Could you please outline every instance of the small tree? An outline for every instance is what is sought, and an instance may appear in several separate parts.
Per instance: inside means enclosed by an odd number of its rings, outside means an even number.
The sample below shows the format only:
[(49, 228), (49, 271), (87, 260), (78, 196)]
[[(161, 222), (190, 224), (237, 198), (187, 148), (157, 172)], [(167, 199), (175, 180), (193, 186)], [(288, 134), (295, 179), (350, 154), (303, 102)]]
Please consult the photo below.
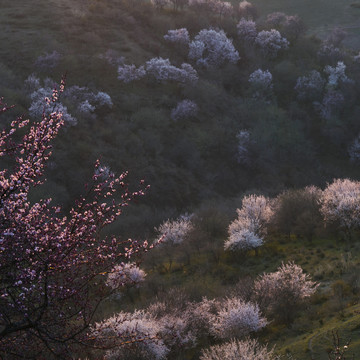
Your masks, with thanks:
[(272, 74), (267, 70), (264, 71), (260, 69), (259, 69), (250, 74), (248, 82), (252, 85), (251, 86), (253, 93), (253, 97), (257, 99), (268, 99), (271, 97), (272, 93), (273, 86), (272, 81)]
[(279, 51), (288, 49), (289, 43), (286, 38), (282, 37), (279, 31), (273, 29), (269, 31), (262, 30), (264, 31), (259, 32), (255, 40), (256, 45), (258, 46), (262, 54), (266, 57), (271, 58), (275, 58), (278, 54)]
[(255, 249), (263, 244), (263, 237), (266, 235), (267, 231), (266, 227), (270, 220), (273, 214), (269, 201), (263, 196), (250, 195), (243, 198), (242, 203), (242, 208), (237, 210), (238, 218), (231, 223), (229, 227), (229, 237), (225, 242), (224, 246), (225, 250), (237, 250), (246, 251), (251, 249)]
[(314, 282), (310, 280), (310, 276), (304, 273), (302, 268), (291, 261), (290, 263), (281, 265), (275, 273), (265, 273), (257, 278), (254, 284), (255, 296), (261, 307), (274, 317), (283, 322), (290, 324), (299, 309), (299, 305), (316, 291), (318, 285)]
[(267, 320), (262, 316), (257, 304), (253, 304), (249, 302), (245, 302), (237, 298), (228, 298), (221, 304), (221, 308), (213, 319), (211, 326), (210, 331), (215, 337), (220, 339), (241, 338), (253, 332), (257, 332), (267, 325)]
[(198, 65), (206, 67), (219, 67), (228, 62), (236, 64), (240, 58), (238, 52), (234, 47), (231, 40), (227, 38), (227, 37), (223, 30), (218, 31), (211, 29), (202, 29), (190, 44), (189, 53), (189, 58), (196, 61)]
[(237, 25), (237, 32), (239, 36), (245, 43), (249, 44), (253, 44), (255, 40), (257, 35), (256, 24), (253, 20), (246, 20), (245, 18), (241, 18), (241, 19)]

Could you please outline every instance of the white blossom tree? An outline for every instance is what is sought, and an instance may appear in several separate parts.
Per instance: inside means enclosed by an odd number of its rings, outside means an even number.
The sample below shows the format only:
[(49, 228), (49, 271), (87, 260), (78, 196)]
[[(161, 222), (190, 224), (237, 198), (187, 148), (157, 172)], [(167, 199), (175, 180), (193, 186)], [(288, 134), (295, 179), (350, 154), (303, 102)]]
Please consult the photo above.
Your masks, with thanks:
[(165, 40), (170, 43), (182, 45), (188, 45), (190, 40), (189, 34), (187, 29), (185, 28), (179, 28), (181, 29), (169, 30), (168, 31), (168, 32), (164, 37)]
[(271, 97), (272, 93), (273, 86), (272, 81), (272, 74), (267, 70), (264, 71), (260, 69), (259, 69), (250, 74), (248, 82), (252, 85), (251, 86), (253, 93), (253, 97), (257, 99), (267, 99)]
[(124, 82), (125, 83), (130, 83), (130, 82), (142, 79), (146, 74), (146, 72), (143, 65), (137, 68), (134, 64), (130, 65), (123, 64), (118, 67), (118, 79)]
[(224, 246), (225, 250), (240, 250), (247, 251), (245, 250), (255, 249), (263, 244), (263, 239), (267, 232), (266, 227), (270, 220), (273, 214), (269, 199), (268, 199), (263, 196), (250, 195), (243, 198), (242, 203), (242, 208), (237, 210), (238, 218), (231, 223), (229, 227), (229, 237), (225, 242)]
[(196, 115), (198, 111), (198, 107), (196, 103), (194, 101), (186, 99), (187, 100), (180, 101), (174, 109), (172, 109), (171, 114), (171, 118), (175, 121), (176, 121), (196, 116)]
[(191, 221), (191, 215), (182, 215), (177, 219), (172, 221), (168, 220), (162, 223), (159, 227), (154, 229), (160, 234), (159, 239), (161, 239), (161, 243), (166, 244), (179, 244), (184, 241), (186, 237), (193, 228), (193, 225)]
[(324, 72), (329, 75), (328, 76), (328, 82), (327, 84), (328, 88), (333, 89), (337, 88), (338, 86), (341, 82), (348, 83), (352, 83), (353, 81), (347, 77), (346, 73), (345, 75), (346, 65), (341, 61), (339, 61), (335, 67), (329, 66), (329, 65), (325, 67)]
[(197, 65), (207, 67), (220, 67), (228, 62), (236, 64), (240, 58), (238, 52), (234, 47), (231, 40), (226, 35), (223, 30), (217, 31), (213, 29), (203, 29), (195, 36), (194, 41), (191, 42), (189, 48), (189, 59), (196, 61)]
[(298, 78), (296, 83), (295, 90), (297, 93), (297, 99), (304, 101), (308, 100), (311, 101), (315, 101), (320, 98), (323, 92), (326, 81), (321, 75), (318, 71), (314, 70), (307, 75)]
[(229, 298), (221, 303), (221, 308), (212, 320), (210, 331), (215, 338), (223, 339), (240, 338), (249, 335), (249, 334), (260, 330), (267, 325), (267, 320), (262, 316), (257, 304), (246, 302), (238, 298)]
[(254, 283), (254, 289), (257, 301), (258, 301), (262, 309), (266, 309), (268, 313), (278, 318), (286, 323), (291, 323), (301, 303), (315, 293), (318, 284), (310, 280), (310, 276), (304, 273), (302, 268), (291, 261), (290, 263), (281, 265), (276, 272), (270, 273), (265, 273), (259, 277)]
[(145, 280), (146, 274), (143, 270), (138, 267), (135, 263), (123, 263), (115, 266), (108, 274), (106, 284), (113, 289), (117, 289), (121, 287), (130, 286), (139, 286), (139, 284)]
[(154, 58), (146, 62), (145, 66), (147, 74), (152, 77), (159, 82), (173, 81), (178, 82), (183, 84), (190, 83), (194, 83), (198, 81), (198, 76), (196, 71), (190, 64), (184, 63), (181, 66), (181, 68), (178, 68), (170, 63), (170, 60), (159, 57), (160, 58)]
[(115, 360), (136, 357), (143, 359), (157, 359), (155, 360), (165, 359), (170, 349), (165, 344), (161, 336), (162, 325), (148, 313), (144, 311), (137, 310), (132, 313), (121, 312), (107, 319), (97, 323), (91, 328), (91, 333), (96, 343), (100, 344), (102, 348), (108, 348), (105, 357), (106, 360)]
[(211, 347), (207, 349), (203, 349), (200, 358), (200, 360), (266, 360), (273, 360), (277, 359), (274, 353), (273, 349), (268, 350), (267, 346), (260, 345), (256, 339), (248, 338), (244, 340), (235, 340), (235, 339), (223, 344), (211, 346)]
[(68, 112), (68, 108), (58, 101), (55, 105), (55, 108), (49, 107), (44, 107), (44, 101), (46, 98), (50, 98), (53, 91), (52, 88), (40, 88), (32, 93), (30, 96), (32, 101), (29, 109), (29, 113), (31, 117), (36, 118), (41, 118), (43, 113), (47, 116), (51, 114), (49, 113), (56, 112), (62, 114), (62, 118), (66, 125), (73, 126), (77, 125), (77, 119)]
[(329, 184), (323, 192), (321, 203), (321, 211), (326, 222), (333, 222), (335, 221), (339, 223), (341, 228), (344, 229), (345, 233), (348, 237), (351, 237), (351, 230), (360, 226), (360, 181), (353, 181), (349, 179), (335, 179), (333, 183)]
[(274, 58), (277, 56), (279, 51), (288, 49), (289, 43), (287, 39), (281, 36), (280, 32), (274, 29), (269, 30), (271, 31), (262, 30), (264, 31), (259, 32), (255, 40), (256, 45), (258, 46), (261, 52), (265, 57)]
[(248, 20), (244, 18), (241, 18), (241, 19), (237, 25), (237, 31), (238, 35), (245, 43), (249, 44), (253, 44), (257, 36), (257, 34), (256, 23), (252, 20)]

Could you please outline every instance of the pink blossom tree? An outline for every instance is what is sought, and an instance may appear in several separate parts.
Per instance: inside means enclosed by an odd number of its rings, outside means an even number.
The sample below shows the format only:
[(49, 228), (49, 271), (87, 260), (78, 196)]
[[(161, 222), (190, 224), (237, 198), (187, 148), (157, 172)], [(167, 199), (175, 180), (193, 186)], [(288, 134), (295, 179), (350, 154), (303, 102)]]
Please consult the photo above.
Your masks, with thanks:
[[(51, 206), (51, 198), (32, 203), (28, 197), (30, 190), (34, 187), (42, 184), (45, 166), (51, 154), (51, 143), (58, 134), (64, 123), (61, 112), (56, 111), (58, 98), (65, 88), (62, 81), (59, 91), (54, 90), (52, 96), (46, 99), (45, 109), (42, 118), (25, 130), (30, 121), (20, 118), (12, 122), (9, 130), (1, 130), (0, 135), (0, 155), (8, 160), (9, 168), (0, 171), (0, 219), (0, 357), (11, 358), (22, 357), (25, 353), (31, 358), (56, 358), (71, 359), (73, 348), (88, 342), (87, 332), (99, 305), (112, 291), (105, 283), (105, 276), (117, 262), (126, 261), (132, 255), (148, 248), (147, 244), (130, 240), (122, 241), (113, 236), (102, 237), (101, 230), (115, 221), (133, 198), (144, 194), (144, 188), (136, 192), (129, 192), (125, 182), (126, 172), (117, 177), (112, 172), (103, 177), (103, 169), (97, 160), (95, 167), (96, 171), (91, 182), (86, 188), (86, 195), (81, 197), (66, 216), (58, 206)], [(1, 102), (0, 113), (5, 113), (9, 108)]]

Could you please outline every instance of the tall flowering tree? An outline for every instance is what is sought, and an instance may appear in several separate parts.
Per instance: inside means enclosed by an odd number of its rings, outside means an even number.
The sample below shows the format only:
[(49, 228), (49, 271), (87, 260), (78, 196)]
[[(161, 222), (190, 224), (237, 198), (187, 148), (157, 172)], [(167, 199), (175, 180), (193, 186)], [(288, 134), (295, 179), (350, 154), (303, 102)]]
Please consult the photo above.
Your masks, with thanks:
[[(104, 175), (100, 163), (96, 162), (96, 169), (91, 185), (87, 185), (86, 194), (77, 201), (68, 215), (64, 215), (59, 207), (51, 206), (51, 199), (45, 199), (38, 202), (32, 202), (28, 200), (29, 191), (34, 187), (42, 184), (45, 166), (51, 154), (51, 143), (64, 124), (61, 112), (44, 110), (41, 120), (30, 125), (28, 120), (18, 119), (12, 122), (9, 130), (1, 130), (0, 135), (0, 154), (9, 164), (11, 159), (14, 166), (0, 171), (0, 353), (0, 358), (16, 358), (25, 354), (30, 358), (72, 358), (73, 347), (88, 341), (86, 334), (95, 312), (101, 301), (113, 291), (106, 283), (106, 276), (115, 264), (128, 259), (132, 254), (146, 249), (148, 244), (131, 241), (120, 242), (116, 237), (101, 237), (101, 230), (115, 221), (132, 198), (143, 194), (145, 189), (130, 193), (125, 182), (126, 172), (117, 177), (108, 172)], [(65, 88), (62, 81), (59, 91), (54, 91), (51, 97), (46, 99), (45, 109), (55, 109), (58, 98)], [(0, 113), (6, 112), (9, 108), (1, 102)]]

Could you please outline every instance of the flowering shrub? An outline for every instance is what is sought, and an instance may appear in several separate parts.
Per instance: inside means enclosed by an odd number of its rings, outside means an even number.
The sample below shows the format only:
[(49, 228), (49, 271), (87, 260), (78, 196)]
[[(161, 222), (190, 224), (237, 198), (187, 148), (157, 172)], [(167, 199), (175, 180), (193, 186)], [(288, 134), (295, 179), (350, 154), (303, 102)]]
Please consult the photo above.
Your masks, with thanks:
[(327, 187), (323, 192), (321, 210), (322, 213), (326, 222), (338, 221), (341, 227), (345, 229), (349, 233), (352, 228), (360, 227), (360, 181), (353, 181), (349, 179), (337, 179), (327, 186)]
[(95, 324), (91, 329), (91, 336), (104, 348), (110, 348), (106, 352), (105, 358), (109, 360), (115, 360), (123, 358), (132, 358), (139, 357), (145, 359), (157, 359), (155, 360), (165, 359), (169, 351), (160, 335), (161, 329), (160, 323), (144, 311), (137, 310), (133, 313), (129, 313), (121, 312), (110, 318)]
[(237, 298), (228, 298), (221, 304), (221, 308), (213, 319), (210, 331), (216, 337), (222, 339), (230, 339), (235, 337), (239, 338), (247, 335), (253, 332), (256, 332), (266, 326), (267, 322), (265, 318), (261, 316), (261, 314), (257, 304), (247, 303)]
[(195, 61), (199, 66), (210, 67), (212, 66), (219, 67), (228, 62), (236, 64), (240, 58), (238, 53), (234, 47), (231, 40), (227, 38), (227, 37), (223, 30), (218, 31), (211, 29), (202, 29), (190, 44), (189, 51), (189, 58)]
[(147, 74), (153, 77), (159, 82), (174, 81), (185, 84), (186, 83), (194, 83), (198, 81), (198, 76), (196, 71), (190, 64), (184, 63), (181, 66), (181, 68), (178, 68), (172, 65), (171, 64), (169, 59), (164, 59), (160, 57), (158, 58), (154, 58), (146, 62), (146, 70)]
[(298, 99), (304, 101), (308, 100), (311, 101), (315, 101), (322, 95), (326, 81), (322, 78), (321, 74), (317, 71), (313, 70), (307, 76), (303, 76), (298, 78), (296, 83), (295, 90), (297, 94)]
[(186, 28), (180, 28), (182, 29), (169, 30), (167, 34), (165, 36), (164, 34), (164, 39), (169, 42), (172, 43), (183, 45), (188, 45), (190, 39), (188, 31)]
[(340, 82), (346, 82), (348, 83), (353, 82), (345, 75), (346, 65), (342, 62), (338, 62), (336, 66), (335, 67), (329, 66), (329, 65), (325, 67), (324, 72), (328, 74), (328, 84), (327, 84), (329, 88), (334, 89), (338, 86)]
[(189, 100), (183, 100), (177, 104), (176, 108), (172, 109), (171, 114), (171, 118), (175, 121), (181, 120), (184, 119), (191, 117), (196, 116), (197, 112), (198, 112), (198, 108), (197, 104), (193, 101)]
[(249, 80), (248, 80), (251, 85), (253, 92), (253, 96), (258, 99), (265, 99), (269, 97), (271, 95), (273, 86), (272, 81), (272, 74), (267, 70), (264, 71), (260, 69), (258, 69), (251, 74), (250, 73)]
[(237, 25), (237, 31), (240, 38), (244, 41), (251, 44), (255, 41), (257, 35), (256, 24), (253, 20), (246, 20), (245, 18), (241, 18), (241, 19)]
[(181, 243), (188, 234), (193, 228), (191, 221), (191, 216), (187, 215), (184, 215), (173, 221), (168, 220), (163, 223), (156, 229), (160, 235), (159, 239), (162, 239), (162, 243), (177, 244)]
[(259, 247), (263, 244), (263, 238), (266, 234), (266, 226), (273, 214), (273, 210), (272, 210), (268, 200), (263, 196), (250, 195), (245, 197), (242, 202), (242, 208), (237, 210), (238, 218), (231, 223), (229, 227), (229, 238), (225, 241), (224, 250), (242, 250), (244, 251)]
[(274, 354), (273, 350), (268, 350), (266, 346), (260, 345), (256, 339), (251, 339), (249, 338), (241, 341), (237, 340), (231, 340), (230, 342), (218, 345), (211, 346), (209, 349), (203, 349), (199, 360), (232, 360), (236, 359), (241, 360), (273, 360), (277, 359)]
[(277, 56), (279, 51), (288, 49), (289, 43), (286, 38), (282, 37), (279, 31), (273, 29), (269, 31), (262, 30), (264, 31), (259, 32), (255, 40), (256, 45), (260, 48), (260, 50), (265, 57), (274, 58)]
[(120, 65), (118, 68), (118, 79), (124, 82), (124, 83), (128, 83), (134, 81), (142, 79), (146, 74), (146, 72), (143, 65), (138, 68), (133, 64), (131, 65), (127, 65), (123, 64), (125, 65)]
[(65, 106), (59, 102), (55, 103), (55, 106), (52, 107), (48, 106), (44, 106), (44, 99), (51, 97), (52, 92), (52, 88), (41, 88), (31, 93), (31, 99), (32, 101), (29, 109), (29, 113), (32, 118), (41, 118), (44, 111), (46, 116), (48, 116), (54, 111), (62, 115), (62, 119), (67, 125), (74, 126), (77, 124), (77, 119), (70, 115), (66, 106)]
[(307, 298), (314, 294), (318, 285), (314, 282), (310, 280), (310, 276), (304, 273), (302, 268), (291, 261), (290, 263), (281, 265), (275, 273), (265, 273), (257, 278), (254, 284), (254, 288), (257, 299), (262, 308), (267, 310), (270, 314), (279, 318), (287, 323), (290, 323), (299, 307), (299, 304)]

